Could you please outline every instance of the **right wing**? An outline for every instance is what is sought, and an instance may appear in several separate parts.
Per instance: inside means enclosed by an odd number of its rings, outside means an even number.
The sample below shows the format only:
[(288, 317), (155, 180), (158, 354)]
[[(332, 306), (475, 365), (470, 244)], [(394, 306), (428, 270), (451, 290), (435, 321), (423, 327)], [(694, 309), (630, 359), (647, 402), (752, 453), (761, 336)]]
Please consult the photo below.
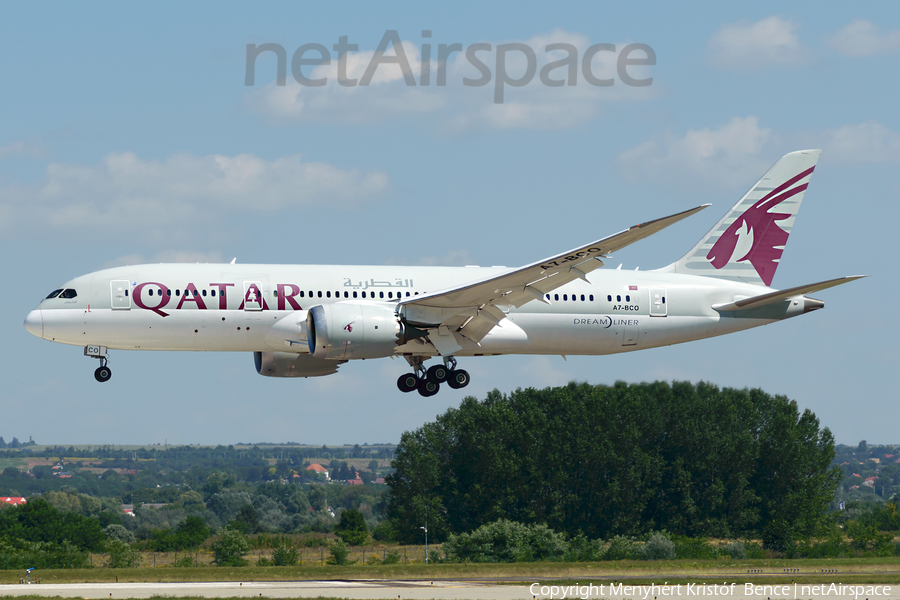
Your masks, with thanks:
[(445, 334), (456, 332), (477, 343), (506, 316), (503, 308), (519, 307), (532, 300), (546, 301), (544, 295), (578, 278), (587, 281), (586, 274), (604, 265), (600, 259), (615, 251), (651, 235), (709, 206), (705, 204), (670, 216), (636, 225), (626, 230), (558, 255), (478, 281), (402, 301), (399, 304), (399, 312), (408, 324), (424, 329), (441, 328)]

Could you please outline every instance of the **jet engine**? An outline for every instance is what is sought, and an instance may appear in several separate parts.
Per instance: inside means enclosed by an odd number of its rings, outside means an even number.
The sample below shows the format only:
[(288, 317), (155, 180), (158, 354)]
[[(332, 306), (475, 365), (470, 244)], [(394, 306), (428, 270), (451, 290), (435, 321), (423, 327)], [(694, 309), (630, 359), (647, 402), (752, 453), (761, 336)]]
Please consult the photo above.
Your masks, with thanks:
[(254, 359), (257, 372), (262, 375), (272, 377), (309, 377), (329, 375), (335, 373), (340, 365), (347, 361), (327, 361), (321, 360), (307, 354), (302, 354), (283, 352), (254, 352)]
[(401, 322), (392, 305), (363, 304), (355, 303), (335, 303), (315, 306), (309, 309), (307, 319), (307, 336), (310, 354), (319, 359), (354, 359), (377, 358), (391, 356), (396, 346), (405, 344), (408, 340), (426, 335), (426, 332), (416, 329)]

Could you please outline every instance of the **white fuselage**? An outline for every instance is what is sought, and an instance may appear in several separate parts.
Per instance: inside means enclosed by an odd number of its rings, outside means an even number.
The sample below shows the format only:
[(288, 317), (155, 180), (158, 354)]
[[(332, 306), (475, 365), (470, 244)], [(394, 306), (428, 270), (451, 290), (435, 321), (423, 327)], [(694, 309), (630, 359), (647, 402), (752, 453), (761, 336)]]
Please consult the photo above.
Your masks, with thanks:
[[(454, 267), (240, 265), (222, 264), (160, 264), (108, 269), (73, 279), (62, 288), (75, 291), (75, 297), (46, 298), (29, 316), (25, 326), (31, 333), (48, 340), (80, 346), (98, 345), (112, 349), (307, 353), (304, 312), (315, 305), (343, 302), (365, 302), (391, 308), (399, 301), (503, 273), (506, 268)], [(462, 339), (456, 356), (523, 354), (602, 355), (674, 344), (730, 333), (804, 313), (802, 296), (751, 311), (718, 312), (712, 306), (758, 295), (768, 288), (708, 277), (652, 271), (597, 270), (590, 275), (591, 283), (578, 280), (547, 294), (548, 304), (537, 300), (503, 310), (507, 316), (478, 343)], [(436, 356), (436, 348), (422, 340), (413, 340), (394, 349), (396, 355)]]

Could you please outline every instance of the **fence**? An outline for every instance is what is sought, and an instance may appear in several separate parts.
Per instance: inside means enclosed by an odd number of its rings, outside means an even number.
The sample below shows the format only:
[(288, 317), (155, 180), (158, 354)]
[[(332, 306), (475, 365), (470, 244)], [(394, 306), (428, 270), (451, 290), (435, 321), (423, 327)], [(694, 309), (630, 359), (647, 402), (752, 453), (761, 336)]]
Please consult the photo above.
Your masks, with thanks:
[[(107, 553), (91, 553), (86, 555), (58, 557), (41, 554), (23, 554), (0, 555), (0, 569), (9, 570), (24, 569), (32, 566), (38, 569), (54, 569), (80, 567), (97, 568), (111, 568), (112, 557)], [(128, 568), (193, 567), (214, 566), (214, 554), (207, 549), (194, 552), (135, 552), (130, 562), (119, 558), (119, 567)], [(418, 563), (425, 563), (425, 546), (367, 546), (365, 547), (349, 547), (349, 561), (359, 563), (381, 563), (389, 554), (396, 553), (401, 564)], [(324, 565), (332, 556), (328, 547), (299, 547), (299, 565)], [(262, 559), (272, 562), (273, 549), (253, 549), (244, 557), (252, 566), (260, 563)], [(439, 550), (440, 545), (429, 545), (429, 554)]]

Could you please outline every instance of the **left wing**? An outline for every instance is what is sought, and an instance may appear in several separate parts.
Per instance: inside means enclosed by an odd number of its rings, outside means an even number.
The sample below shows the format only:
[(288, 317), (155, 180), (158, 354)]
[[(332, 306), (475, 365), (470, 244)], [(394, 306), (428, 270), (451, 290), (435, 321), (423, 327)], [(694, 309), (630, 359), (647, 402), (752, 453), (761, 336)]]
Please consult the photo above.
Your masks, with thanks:
[(547, 302), (544, 295), (576, 279), (587, 281), (586, 274), (604, 265), (601, 259), (613, 252), (651, 235), (709, 206), (705, 204), (698, 207), (656, 220), (636, 225), (626, 230), (558, 255), (482, 280), (399, 302), (399, 313), (408, 324), (424, 329), (440, 328), (445, 339), (450, 332), (456, 332), (477, 343), (506, 316), (503, 308), (519, 307), (532, 300)]

